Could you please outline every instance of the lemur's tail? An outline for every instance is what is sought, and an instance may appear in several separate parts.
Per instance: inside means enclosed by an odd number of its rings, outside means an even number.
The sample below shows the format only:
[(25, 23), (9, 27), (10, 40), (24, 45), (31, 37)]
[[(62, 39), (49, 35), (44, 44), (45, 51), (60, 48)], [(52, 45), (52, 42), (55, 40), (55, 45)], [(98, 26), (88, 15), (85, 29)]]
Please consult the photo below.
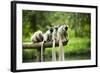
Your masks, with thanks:
[(41, 42), (41, 62), (43, 62), (43, 46), (44, 42)]

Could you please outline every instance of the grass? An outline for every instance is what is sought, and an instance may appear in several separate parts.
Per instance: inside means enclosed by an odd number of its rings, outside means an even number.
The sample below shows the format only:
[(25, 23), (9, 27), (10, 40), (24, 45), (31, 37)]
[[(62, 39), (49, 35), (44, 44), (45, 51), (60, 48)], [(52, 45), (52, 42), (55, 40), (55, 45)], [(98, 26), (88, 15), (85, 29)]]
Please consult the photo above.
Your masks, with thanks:
[[(65, 58), (66, 62), (68, 60), (79, 60), (90, 59), (91, 55), (91, 54), (90, 50), (91, 51), (90, 47), (91, 49), (90, 45), (91, 47), (90, 40), (89, 38), (71, 38), (68, 43), (68, 44), (64, 46), (64, 50)], [(27, 49), (25, 50), (23, 50), (23, 62), (36, 62), (36, 50), (30, 49), (31, 50)], [(51, 60), (52, 56), (52, 50), (51, 49), (53, 48), (46, 48), (46, 50), (45, 54), (46, 56), (45, 55), (46, 60), (47, 61), (51, 61), (52, 59)], [(57, 57), (58, 59), (58, 47), (56, 47)]]
[(37, 54), (35, 49), (27, 49), (23, 50), (23, 62), (32, 61), (30, 62), (35, 62), (36, 60), (36, 56)]
[(90, 45), (90, 39), (86, 38), (74, 38), (70, 40), (68, 44), (69, 45), (63, 46), (65, 47), (64, 52), (65, 50), (65, 56), (66, 60), (70, 60), (73, 59), (71, 60), (75, 59), (79, 59), (77, 60), (82, 59), (90, 59), (90, 53), (91, 55), (90, 50), (91, 43)]

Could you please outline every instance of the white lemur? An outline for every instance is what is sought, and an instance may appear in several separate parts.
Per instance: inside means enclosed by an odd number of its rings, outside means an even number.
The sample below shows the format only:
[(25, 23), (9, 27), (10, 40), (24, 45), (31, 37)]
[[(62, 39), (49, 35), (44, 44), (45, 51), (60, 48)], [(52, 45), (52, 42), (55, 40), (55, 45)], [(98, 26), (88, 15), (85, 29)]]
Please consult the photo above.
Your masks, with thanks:
[(66, 32), (68, 29), (68, 25), (60, 25), (62, 26), (57, 27), (59, 26), (55, 26), (54, 28), (50, 28), (47, 32), (43, 34), (41, 30), (40, 32), (40, 30), (34, 33), (31, 39), (33, 43), (37, 43), (41, 42), (41, 61), (43, 61), (43, 45), (46, 41), (47, 42), (53, 41), (53, 45), (52, 54), (52, 60), (55, 61), (56, 61), (56, 53), (54, 47), (55, 49), (55, 42), (58, 41), (59, 43), (59, 60), (62, 60), (63, 62), (64, 58), (64, 53), (63, 42), (67, 40), (66, 39), (68, 35), (68, 33)]
[(43, 40), (43, 35), (42, 31), (39, 30), (37, 31), (32, 35), (31, 39), (33, 43), (36, 43), (44, 41)]
[(57, 33), (59, 26), (54, 26), (52, 36), (53, 43), (52, 54), (52, 61), (56, 61), (56, 52), (55, 45), (56, 41), (58, 41), (57, 37)]
[(52, 42), (52, 38), (53, 28), (51, 27), (50, 29), (45, 32), (47, 33), (44, 33), (43, 37), (44, 35), (44, 42)]
[(67, 29), (68, 31), (68, 25), (64, 24), (65, 25), (61, 25), (58, 29), (57, 34), (57, 38), (59, 42), (59, 61), (64, 61), (64, 51), (63, 42), (68, 40), (68, 34)]
[(40, 43), (41, 41), (41, 63), (43, 60), (43, 46), (44, 42), (43, 39), (44, 39), (42, 31), (39, 30), (37, 31), (32, 35), (31, 39), (33, 43)]
[(41, 42), (41, 63), (43, 60), (43, 45), (45, 42), (49, 42), (52, 41), (52, 36), (53, 28), (50, 28), (50, 29), (46, 31), (47, 32), (43, 34), (42, 31), (39, 30), (32, 35), (31, 39), (33, 43), (37, 43)]

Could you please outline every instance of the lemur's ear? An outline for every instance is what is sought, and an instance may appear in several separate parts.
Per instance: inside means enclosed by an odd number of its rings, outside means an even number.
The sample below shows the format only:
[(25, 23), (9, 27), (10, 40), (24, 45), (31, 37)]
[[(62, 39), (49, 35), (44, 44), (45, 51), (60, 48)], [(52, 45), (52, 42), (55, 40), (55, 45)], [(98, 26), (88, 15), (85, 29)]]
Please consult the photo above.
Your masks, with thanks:
[(66, 25), (69, 29), (69, 25), (66, 24)]
[(55, 25), (54, 28), (59, 28), (61, 26), (59, 25)]
[(56, 31), (58, 30), (59, 26), (57, 25), (53, 27)]
[(70, 26), (66, 25), (65, 30), (67, 31), (69, 27)]
[(51, 29), (52, 26), (48, 26), (47, 24), (46, 28), (49, 29)]
[(59, 24), (57, 25), (58, 29), (61, 25)]

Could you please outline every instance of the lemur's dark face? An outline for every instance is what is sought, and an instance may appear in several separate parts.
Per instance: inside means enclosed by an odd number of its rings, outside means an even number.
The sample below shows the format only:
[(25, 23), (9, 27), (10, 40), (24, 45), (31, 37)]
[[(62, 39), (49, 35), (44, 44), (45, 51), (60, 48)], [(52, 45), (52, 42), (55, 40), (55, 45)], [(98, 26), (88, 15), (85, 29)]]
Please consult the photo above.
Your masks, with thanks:
[(66, 32), (68, 29), (67, 25), (65, 28)]
[(54, 25), (54, 29), (57, 31), (59, 27), (59, 25), (55, 26)]
[(66, 32), (68, 29), (68, 25), (66, 25), (65, 28)]
[(49, 29), (51, 33), (53, 32), (53, 28), (51, 28)]
[(58, 29), (58, 27), (55, 27), (56, 32)]

